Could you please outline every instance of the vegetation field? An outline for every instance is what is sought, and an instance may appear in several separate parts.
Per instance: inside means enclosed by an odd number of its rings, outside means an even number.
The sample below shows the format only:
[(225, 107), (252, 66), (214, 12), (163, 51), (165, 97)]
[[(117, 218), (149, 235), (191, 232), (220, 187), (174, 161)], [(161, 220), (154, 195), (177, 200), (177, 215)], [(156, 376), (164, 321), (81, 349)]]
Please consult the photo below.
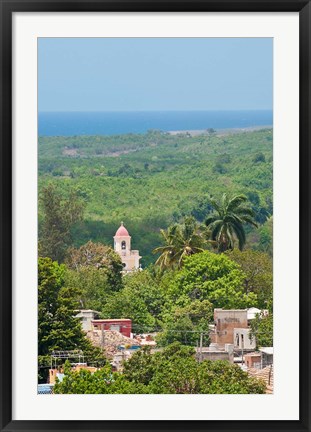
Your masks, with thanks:
[[(165, 229), (174, 222), (180, 222), (186, 215), (193, 215), (199, 222), (204, 221), (210, 209), (209, 196), (220, 197), (225, 191), (229, 194), (242, 193), (246, 195), (254, 210), (259, 228), (247, 228), (247, 245), (254, 249), (272, 253), (272, 229), (273, 199), (272, 195), (273, 165), (272, 160), (273, 134), (271, 128), (232, 134), (212, 131), (193, 136), (188, 133), (174, 135), (153, 130), (140, 135), (51, 137), (39, 137), (39, 194), (48, 183), (56, 184), (65, 196), (74, 188), (86, 204), (83, 221), (76, 224), (73, 230), (74, 246), (80, 246), (90, 240), (112, 246), (113, 237), (122, 220), (132, 236), (132, 249), (139, 249), (142, 258), (142, 265), (146, 266), (157, 259), (151, 251), (161, 243), (160, 228)], [(39, 232), (42, 225), (42, 208), (39, 208)]]

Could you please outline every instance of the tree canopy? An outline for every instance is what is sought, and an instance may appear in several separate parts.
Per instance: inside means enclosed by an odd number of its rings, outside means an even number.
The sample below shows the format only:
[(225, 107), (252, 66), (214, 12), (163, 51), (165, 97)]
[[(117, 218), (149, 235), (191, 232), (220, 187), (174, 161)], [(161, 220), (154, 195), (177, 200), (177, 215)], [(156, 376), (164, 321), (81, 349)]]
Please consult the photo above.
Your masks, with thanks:
[(82, 220), (85, 205), (84, 201), (80, 199), (76, 191), (72, 189), (66, 198), (60, 190), (50, 182), (46, 187), (43, 188), (39, 197), (40, 203), (43, 209), (43, 219), (40, 236), (39, 250), (40, 256), (48, 257), (59, 262), (63, 262), (66, 251), (73, 243), (73, 239), (71, 230), (75, 223)]
[(244, 284), (245, 275), (238, 264), (229, 259), (226, 255), (222, 254), (218, 255), (208, 251), (204, 252), (190, 256), (184, 259), (184, 264), (182, 269), (176, 273), (169, 290), (172, 299), (176, 304), (180, 303), (189, 302), (195, 299), (210, 301), (214, 307), (231, 308), (245, 308), (257, 305), (257, 295), (253, 292), (246, 292)]
[(203, 251), (208, 244), (209, 232), (205, 227), (197, 222), (193, 216), (189, 216), (184, 219), (183, 223), (170, 226), (167, 230), (161, 230), (161, 234), (165, 245), (155, 248), (153, 252), (161, 254), (155, 263), (162, 269), (173, 267), (181, 268), (184, 257)]
[(194, 348), (182, 346), (178, 342), (166, 347), (163, 351), (151, 354), (150, 349), (143, 349), (134, 354), (124, 365), (123, 374), (112, 372), (108, 366), (92, 374), (88, 371), (72, 372), (68, 365), (65, 371), (65, 376), (62, 382), (55, 384), (55, 393), (88, 394), (92, 393), (109, 394), (115, 393), (122, 394), (140, 393), (163, 394), (260, 394), (265, 393), (265, 383), (255, 378), (251, 377), (238, 366), (225, 361), (212, 361), (206, 360), (199, 363), (194, 357)]
[(236, 249), (227, 253), (227, 256), (235, 262), (239, 264), (245, 275), (244, 282), (244, 288), (246, 292), (254, 292), (257, 296), (258, 301), (257, 303), (257, 307), (263, 309), (268, 309), (272, 312), (273, 300), (273, 268), (271, 256), (263, 252), (250, 250), (246, 250), (242, 252)]
[(251, 329), (250, 336), (256, 338), (256, 344), (257, 348), (260, 347), (273, 347), (273, 314), (268, 314), (267, 316), (263, 316), (258, 313), (255, 318), (251, 322)]
[(236, 240), (237, 239), (240, 250), (243, 250), (246, 240), (244, 224), (249, 224), (258, 227), (254, 219), (255, 214), (251, 207), (247, 205), (247, 197), (244, 195), (235, 195), (230, 198), (225, 192), (219, 201), (210, 197), (210, 201), (215, 211), (208, 216), (205, 222), (206, 226), (211, 230), (212, 239), (217, 242), (218, 250), (220, 252), (234, 249)]
[[(255, 220), (261, 224), (273, 213), (272, 189), (273, 173), (272, 160), (273, 136), (271, 128), (265, 130), (236, 133), (219, 133), (188, 136), (184, 134), (172, 135), (154, 131), (144, 134), (133, 134), (108, 136), (39, 137), (39, 175), (38, 184), (40, 193), (50, 183), (56, 186), (65, 199), (73, 188), (79, 199), (85, 202), (84, 219), (71, 228), (74, 246), (78, 247), (90, 240), (106, 244), (112, 244), (112, 238), (121, 220), (125, 221), (132, 238), (133, 249), (138, 249), (142, 258), (141, 263), (144, 268), (158, 259), (151, 251), (162, 244), (160, 228), (165, 229), (174, 223), (180, 223), (183, 218), (191, 214), (202, 223), (210, 212), (209, 196), (220, 197), (225, 190), (229, 196), (243, 194), (248, 197), (252, 192), (253, 202), (249, 197), (251, 206), (261, 218)], [(247, 225), (246, 230), (248, 246), (253, 248), (260, 240), (252, 234), (258, 230)], [(44, 210), (41, 200), (39, 207), (40, 236), (41, 241)], [(256, 153), (264, 153), (265, 162), (253, 163)], [(226, 171), (214, 172), (214, 167), (218, 162)]]
[(81, 323), (75, 316), (78, 305), (75, 299), (76, 295), (72, 288), (65, 287), (65, 273), (66, 269), (64, 265), (60, 265), (49, 258), (39, 258), (38, 267), (38, 352), (40, 365), (50, 364), (50, 356), (53, 350), (73, 350), (78, 349), (83, 351), (87, 361), (102, 364), (106, 362), (100, 351), (92, 346), (82, 330)]

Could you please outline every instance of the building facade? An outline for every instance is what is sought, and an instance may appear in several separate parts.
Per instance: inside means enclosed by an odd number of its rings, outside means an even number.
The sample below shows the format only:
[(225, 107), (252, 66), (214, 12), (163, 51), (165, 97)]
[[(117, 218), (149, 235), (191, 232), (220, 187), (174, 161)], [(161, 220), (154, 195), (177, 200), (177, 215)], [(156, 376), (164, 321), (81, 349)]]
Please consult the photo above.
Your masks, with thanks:
[(234, 338), (233, 336), (234, 343), (234, 347), (237, 349), (254, 350), (256, 347), (256, 340), (254, 336), (251, 339), (250, 334), (250, 329), (248, 328), (234, 328)]
[(88, 331), (92, 330), (92, 320), (96, 319), (100, 316), (100, 312), (94, 311), (96, 310), (85, 309), (80, 309), (75, 317), (81, 319), (82, 325), (82, 329), (87, 332)]
[(123, 264), (124, 268), (124, 273), (128, 273), (140, 268), (139, 262), (141, 258), (138, 250), (131, 250), (131, 237), (128, 232), (124, 226), (122, 221), (121, 224), (117, 231), (114, 237), (114, 249), (119, 255)]
[(123, 335), (129, 338), (131, 337), (132, 329), (132, 323), (131, 319), (96, 319), (98, 320), (93, 320), (92, 323), (93, 330), (104, 330), (117, 331)]
[(211, 342), (216, 343), (220, 346), (224, 346), (226, 344), (230, 344), (234, 343), (234, 329), (248, 329), (247, 309), (243, 309), (227, 310), (215, 308), (214, 311), (214, 331), (211, 335)]

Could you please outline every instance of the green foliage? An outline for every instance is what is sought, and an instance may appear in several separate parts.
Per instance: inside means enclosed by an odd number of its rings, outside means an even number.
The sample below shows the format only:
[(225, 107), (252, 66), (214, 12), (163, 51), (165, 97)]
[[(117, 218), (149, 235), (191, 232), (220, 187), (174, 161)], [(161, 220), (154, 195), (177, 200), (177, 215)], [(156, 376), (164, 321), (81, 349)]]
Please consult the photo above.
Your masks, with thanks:
[(65, 274), (66, 285), (76, 290), (76, 298), (79, 302), (80, 307), (100, 311), (106, 303), (109, 295), (121, 289), (122, 285), (122, 277), (121, 272), (123, 268), (119, 255), (113, 251), (111, 247), (89, 241), (89, 242), (77, 249), (72, 247), (67, 251), (66, 258), (66, 263), (69, 268)]
[(143, 348), (133, 354), (133, 355), (129, 360), (124, 363), (123, 373), (126, 379), (131, 382), (137, 383), (141, 383), (147, 386), (156, 372), (156, 365), (154, 360), (154, 356), (152, 356), (150, 347), (143, 347)]
[(156, 323), (159, 319), (166, 299), (165, 294), (165, 278), (162, 277), (161, 273), (151, 267), (144, 270), (135, 272), (131, 274), (124, 276), (123, 283), (126, 289), (133, 293), (133, 296), (141, 299), (144, 303), (149, 314), (153, 316)]
[(217, 159), (217, 163), (224, 164), (229, 164), (231, 162), (231, 158), (230, 154), (226, 153), (222, 153), (224, 154), (219, 155)]
[(194, 349), (190, 347), (184, 347), (177, 342), (167, 347), (163, 351), (151, 354), (150, 349), (143, 349), (134, 354), (124, 365), (123, 374), (113, 373), (108, 365), (92, 374), (86, 370), (71, 372), (68, 362), (65, 368), (65, 376), (62, 382), (57, 382), (54, 388), (55, 394), (188, 394), (261, 394), (265, 392), (265, 383), (249, 376), (236, 365), (233, 365), (226, 361), (205, 361), (198, 363), (194, 356)]
[(71, 227), (83, 218), (84, 203), (79, 198), (75, 190), (71, 190), (67, 198), (65, 198), (61, 191), (52, 184), (50, 183), (42, 189), (40, 199), (43, 209), (44, 216), (40, 238), (39, 252), (41, 256), (45, 256), (62, 263), (66, 250), (72, 243)]
[(257, 153), (254, 157), (253, 160), (254, 163), (259, 163), (264, 162), (266, 161), (265, 156), (262, 152)]
[(119, 255), (109, 246), (108, 246), (90, 241), (83, 245), (78, 249), (72, 248), (68, 249), (66, 263), (69, 268), (77, 270), (95, 268), (101, 273), (106, 275), (108, 284), (109, 284), (111, 290), (118, 291), (122, 285), (122, 278), (121, 273), (123, 269), (122, 263)]
[(264, 393), (265, 387), (264, 383), (250, 377), (237, 366), (225, 361), (205, 361), (198, 363), (194, 356), (194, 348), (183, 346), (176, 342), (166, 348), (162, 351), (151, 355), (150, 350), (145, 350), (135, 353), (129, 361), (124, 364), (124, 375), (127, 380), (136, 383), (142, 383), (149, 388), (149, 393), (162, 394), (224, 394), (231, 393), (235, 394), (244, 393)]
[(206, 346), (210, 344), (209, 333), (209, 324), (213, 319), (213, 305), (207, 300), (193, 300), (192, 302), (183, 307), (177, 306), (163, 314), (163, 332), (159, 333), (157, 337), (157, 344), (164, 346), (170, 344), (176, 341), (186, 345), (197, 345), (202, 331), (203, 335), (203, 345)]
[[(165, 346), (170, 344), (174, 342), (179, 342), (185, 345), (190, 346), (195, 346), (198, 342), (200, 335), (192, 321), (190, 317), (186, 315), (180, 315), (176, 315), (168, 316), (163, 325), (163, 331), (158, 334), (156, 340), (158, 346)], [(205, 324), (208, 326), (208, 323)]]
[(211, 231), (212, 239), (217, 242), (218, 250), (220, 252), (234, 249), (236, 238), (238, 241), (239, 249), (242, 250), (246, 242), (246, 237), (244, 228), (244, 224), (249, 224), (257, 227), (257, 225), (253, 218), (254, 218), (254, 212), (247, 204), (247, 198), (243, 195), (236, 195), (231, 198), (229, 198), (225, 192), (220, 201), (210, 198), (210, 201), (215, 211), (208, 216), (205, 222), (207, 226)]
[(266, 316), (262, 316), (261, 314), (257, 314), (255, 318), (251, 322), (251, 329), (250, 336), (256, 338), (256, 347), (273, 347), (273, 313)]
[[(39, 192), (51, 182), (58, 187), (64, 197), (68, 196), (71, 189), (75, 189), (79, 198), (86, 203), (84, 220), (72, 227), (71, 232), (75, 247), (90, 241), (112, 244), (112, 238), (121, 220), (125, 221), (131, 235), (134, 249), (139, 249), (144, 267), (156, 260), (151, 251), (161, 243), (160, 228), (165, 228), (192, 213), (200, 221), (204, 221), (209, 210), (205, 205), (207, 195), (220, 196), (225, 189), (230, 195), (239, 194), (246, 194), (251, 190), (259, 195), (259, 208), (253, 208), (257, 212), (267, 212), (272, 215), (272, 131), (268, 129), (259, 131), (231, 134), (218, 133), (189, 136), (185, 134), (172, 135), (154, 131), (139, 135), (54, 137), (39, 137)], [(228, 171), (223, 174), (212, 171), (218, 160)], [(40, 235), (41, 240), (44, 208), (41, 201), (39, 209)], [(253, 158), (259, 151), (265, 155), (266, 162), (254, 163)], [(248, 236), (251, 248), (259, 239), (250, 232)], [(119, 170), (126, 165), (127, 173), (119, 174)], [(264, 223), (263, 217), (256, 221)], [(52, 175), (56, 169), (58, 176)]]
[(271, 310), (272, 306), (273, 292), (273, 277), (272, 258), (267, 254), (262, 252), (249, 250), (241, 251), (236, 249), (227, 253), (227, 256), (235, 262), (239, 264), (245, 275), (244, 284), (244, 288), (246, 292), (254, 292), (257, 296), (258, 301), (257, 305), (259, 308)]
[(67, 286), (75, 290), (75, 299), (78, 300), (79, 308), (97, 310), (95, 311), (100, 311), (107, 301), (108, 297), (112, 292), (110, 284), (109, 284), (107, 275), (105, 272), (93, 267), (83, 267), (78, 270), (67, 270), (65, 274), (65, 282)]
[(143, 384), (130, 382), (125, 379), (125, 377), (117, 373), (112, 372), (110, 364), (92, 373), (90, 371), (81, 369), (79, 372), (71, 371), (70, 365), (68, 362), (64, 369), (65, 375), (62, 382), (57, 382), (54, 387), (54, 393), (57, 394), (138, 394), (142, 393), (143, 394), (147, 393), (147, 389)]
[(85, 336), (82, 330), (81, 323), (75, 316), (78, 305), (75, 299), (77, 295), (74, 288), (65, 286), (65, 275), (66, 269), (65, 265), (60, 265), (49, 258), (39, 258), (38, 265), (38, 349), (39, 361), (41, 365), (46, 365), (47, 357), (55, 350), (72, 350), (79, 349), (83, 351), (87, 360), (91, 362), (99, 361), (102, 365), (105, 361), (99, 350), (92, 347), (89, 341)]
[(205, 227), (198, 223), (193, 216), (185, 218), (182, 224), (175, 224), (171, 226), (166, 230), (161, 230), (161, 234), (163, 238), (164, 245), (154, 249), (153, 253), (161, 253), (160, 257), (156, 260), (156, 265), (159, 265), (161, 269), (178, 267), (179, 268), (182, 266), (184, 257), (203, 251), (208, 244), (209, 231)]
[[(73, 318), (75, 309), (82, 307), (101, 311), (103, 318), (132, 318), (134, 333), (159, 331), (158, 343), (166, 349), (153, 355), (147, 350), (138, 351), (124, 367), (124, 374), (113, 373), (109, 365), (92, 375), (85, 370), (74, 374), (67, 366), (65, 381), (55, 386), (57, 393), (262, 393), (262, 385), (246, 376), (243, 371), (223, 362), (195, 362), (192, 345), (197, 345), (200, 332), (204, 333), (204, 344), (209, 344), (208, 333), (214, 307), (241, 308), (255, 306), (272, 310), (272, 263), (266, 254), (247, 250), (263, 251), (272, 256), (272, 130), (222, 135), (214, 131), (196, 136), (185, 134), (172, 135), (153, 130), (143, 135), (60, 137), (39, 137), (39, 221), (40, 253), (66, 263), (69, 268), (48, 260), (39, 260), (39, 363), (49, 365), (49, 352), (54, 349), (83, 349), (87, 361), (106, 363), (101, 354), (92, 347), (82, 332), (80, 322)], [(109, 246), (121, 220), (125, 220), (132, 239), (132, 249), (139, 249), (144, 266), (155, 261), (152, 251), (155, 247), (160, 254), (161, 269), (152, 266), (121, 278), (121, 260)], [(217, 254), (205, 250), (210, 246), (207, 226), (200, 225), (213, 210), (212, 203), (222, 218), (221, 237), (214, 232), (213, 237), (219, 244), (219, 250), (232, 249), (238, 238), (240, 248), (247, 247), (243, 254), (235, 248), (231, 253)], [(262, 340), (260, 335), (272, 335), (272, 317), (255, 322), (253, 332), (261, 343), (267, 345), (270, 339)], [(218, 202), (209, 200), (209, 196), (222, 196), (224, 191), (235, 199), (224, 199), (226, 213)], [(254, 230), (254, 213), (256, 222), (263, 225)], [(259, 330), (264, 325), (270, 329)]]
[(52, 261), (50, 258), (39, 258), (38, 269), (38, 321), (39, 355), (50, 354), (52, 350), (61, 350), (81, 348), (81, 343), (86, 342), (82, 331), (80, 322), (74, 317), (77, 304), (74, 300), (75, 294), (72, 289), (64, 286), (64, 282), (65, 266)]
[(264, 394), (266, 386), (264, 382), (255, 378), (249, 377), (247, 373), (243, 371), (238, 365), (233, 365), (225, 361), (207, 361), (200, 362), (198, 374), (199, 388), (199, 393), (218, 394)]
[(118, 318), (127, 318), (132, 319), (134, 332), (144, 332), (147, 328), (150, 332), (155, 326), (155, 319), (149, 311), (143, 299), (136, 294), (130, 287), (125, 287), (124, 289), (117, 293), (111, 295), (102, 309), (102, 314), (103, 318), (109, 318), (113, 319)]
[(228, 171), (224, 165), (218, 162), (217, 162), (214, 167), (213, 170), (214, 173), (223, 174), (227, 173)]
[(223, 254), (218, 255), (208, 251), (203, 252), (185, 258), (183, 267), (175, 276), (170, 286), (169, 294), (174, 302), (185, 301), (190, 301), (196, 299), (210, 301), (214, 307), (231, 308), (245, 308), (257, 305), (257, 295), (252, 292), (246, 292), (244, 284), (245, 275), (238, 264), (235, 263)]
[(262, 251), (267, 252), (271, 257), (273, 253), (273, 217), (270, 217), (265, 224), (260, 227), (259, 232), (259, 240), (257, 248)]

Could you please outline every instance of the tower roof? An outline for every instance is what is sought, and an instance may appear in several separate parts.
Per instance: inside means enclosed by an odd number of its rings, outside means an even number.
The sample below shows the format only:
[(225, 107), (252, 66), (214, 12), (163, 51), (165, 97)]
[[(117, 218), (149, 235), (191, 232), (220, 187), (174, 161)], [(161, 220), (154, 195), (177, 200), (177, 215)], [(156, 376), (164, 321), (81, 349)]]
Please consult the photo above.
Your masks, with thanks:
[(121, 224), (117, 231), (116, 232), (115, 237), (118, 237), (129, 236), (129, 234), (126, 228), (124, 226), (122, 221)]

